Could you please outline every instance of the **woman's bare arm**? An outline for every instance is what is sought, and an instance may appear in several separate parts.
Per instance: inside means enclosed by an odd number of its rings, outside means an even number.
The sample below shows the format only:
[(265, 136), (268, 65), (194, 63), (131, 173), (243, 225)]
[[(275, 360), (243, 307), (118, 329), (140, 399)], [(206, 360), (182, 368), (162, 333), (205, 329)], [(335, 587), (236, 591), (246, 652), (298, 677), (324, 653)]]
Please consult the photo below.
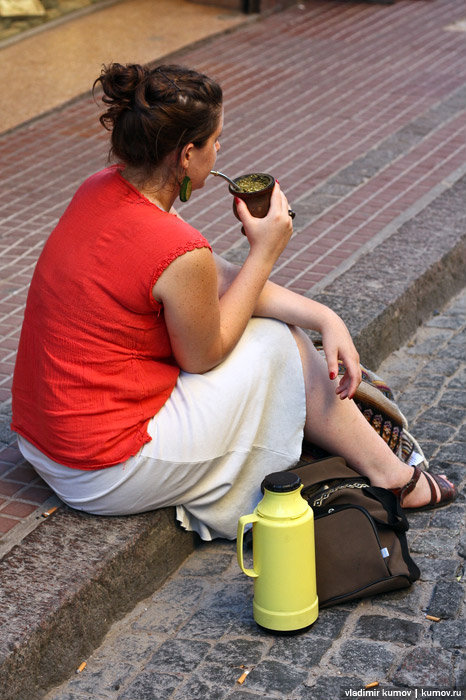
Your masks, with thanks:
[(250, 244), (250, 252), (245, 262), (228, 285), (222, 285), (222, 294), (219, 296), (219, 282), (217, 268), (212, 255), (207, 249), (196, 249), (176, 258), (164, 271), (154, 286), (153, 292), (154, 298), (163, 303), (166, 323), (174, 355), (181, 368), (190, 372), (202, 373), (215, 366), (223, 360), (237, 343), (254, 311), (262, 291), (275, 262), (285, 247), (292, 233), (287, 201), (277, 185), (274, 190), (269, 214), (263, 219), (252, 218), (246, 231)]
[[(336, 378), (338, 371), (338, 359), (342, 360), (346, 368), (346, 372), (338, 385), (337, 392), (342, 398), (353, 396), (361, 380), (361, 373), (358, 354), (346, 326), (340, 317), (327, 307), (317, 302), (278, 285), (268, 280), (265, 284), (253, 312), (254, 316), (274, 318), (289, 324), (316, 331), (321, 334), (323, 346), (325, 351), (330, 379)], [(241, 268), (225, 260), (219, 256), (214, 256), (218, 270), (219, 288), (219, 294), (223, 293), (233, 281)]]

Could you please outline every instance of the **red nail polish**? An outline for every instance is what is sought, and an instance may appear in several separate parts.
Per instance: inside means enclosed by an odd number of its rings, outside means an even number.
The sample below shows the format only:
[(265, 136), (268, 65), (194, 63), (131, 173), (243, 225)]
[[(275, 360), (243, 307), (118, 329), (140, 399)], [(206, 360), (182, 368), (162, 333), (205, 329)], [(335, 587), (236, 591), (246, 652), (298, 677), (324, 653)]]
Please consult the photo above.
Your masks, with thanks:
[(237, 205), (240, 200), (240, 198), (236, 197), (234, 197), (235, 204)]
[(330, 375), (329, 374), (331, 380), (334, 380), (336, 378), (336, 374), (335, 372), (331, 372)]

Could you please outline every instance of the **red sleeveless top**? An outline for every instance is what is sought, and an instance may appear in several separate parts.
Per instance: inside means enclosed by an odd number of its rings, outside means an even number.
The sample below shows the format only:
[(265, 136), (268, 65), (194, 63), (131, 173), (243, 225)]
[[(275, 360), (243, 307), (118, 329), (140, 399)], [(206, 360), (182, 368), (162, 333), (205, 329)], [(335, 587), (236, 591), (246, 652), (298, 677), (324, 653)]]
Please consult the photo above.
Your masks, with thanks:
[(46, 243), (37, 263), (29, 291), (13, 381), (13, 429), (57, 463), (81, 469), (98, 469), (125, 461), (150, 440), (146, 430), (148, 422), (161, 408), (173, 390), (180, 370), (174, 359), (161, 305), (152, 297), (152, 288), (164, 269), (177, 257), (195, 248), (210, 247), (206, 239), (195, 229), (175, 216), (161, 210), (144, 197), (122, 177), (116, 165), (90, 177), (81, 186)]

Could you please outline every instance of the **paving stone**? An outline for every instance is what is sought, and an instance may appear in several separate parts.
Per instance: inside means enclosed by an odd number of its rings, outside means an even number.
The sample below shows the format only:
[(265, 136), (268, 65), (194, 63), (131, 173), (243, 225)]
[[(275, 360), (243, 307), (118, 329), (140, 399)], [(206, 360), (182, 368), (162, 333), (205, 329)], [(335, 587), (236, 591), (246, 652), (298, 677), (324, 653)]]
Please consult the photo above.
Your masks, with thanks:
[(448, 528), (449, 531), (459, 532), (463, 525), (465, 516), (465, 509), (463, 505), (455, 502), (451, 506), (444, 508), (440, 508), (433, 511), (430, 521), (430, 526), (434, 528)]
[(373, 150), (355, 161), (349, 166), (341, 171), (330, 179), (331, 184), (354, 187), (364, 182), (378, 172), (387, 161), (387, 154), (377, 153), (377, 151)]
[[(198, 608), (198, 601), (203, 589), (202, 585), (196, 586), (196, 581), (193, 582), (192, 589), (187, 593), (186, 597), (182, 594), (185, 590), (185, 579), (182, 585), (176, 587), (181, 592), (178, 600), (172, 600), (173, 590), (170, 594), (167, 599), (151, 601), (132, 623), (132, 629), (133, 633), (146, 630), (154, 634), (166, 634), (180, 628), (189, 621), (193, 613)], [(192, 597), (188, 594), (191, 593)]]
[(420, 646), (411, 650), (405, 654), (399, 666), (391, 678), (392, 681), (410, 688), (417, 686), (443, 688), (453, 688), (454, 676), (452, 656), (449, 652), (444, 650), (439, 655), (439, 650)]
[(454, 425), (459, 425), (464, 418), (464, 410), (453, 408), (451, 406), (441, 405), (436, 405), (428, 408), (420, 414), (413, 426), (413, 430), (418, 424), (421, 425), (424, 420), (429, 421)]
[(331, 637), (334, 639), (338, 638), (342, 631), (347, 621), (349, 615), (349, 611), (337, 607), (325, 609), (319, 611), (319, 615), (316, 621), (311, 628), (311, 633), (321, 637)]
[(455, 441), (466, 442), (466, 425), (462, 425), (459, 429), (455, 437)]
[(164, 585), (162, 590), (157, 592), (152, 598), (157, 602), (161, 602), (168, 606), (173, 604), (185, 606), (192, 611), (193, 607), (198, 601), (206, 587), (206, 583), (201, 579), (192, 578), (185, 576), (179, 576), (168, 580)]
[(107, 667), (94, 670), (88, 665), (84, 671), (71, 680), (69, 684), (69, 690), (73, 693), (86, 695), (91, 698), (97, 686), (99, 693), (104, 697), (110, 697), (112, 693), (121, 689), (127, 681), (128, 677), (135, 674), (136, 670), (134, 666), (129, 664), (115, 662)]
[(461, 442), (453, 442), (442, 445), (441, 452), (441, 456), (443, 460), (452, 462), (456, 462), (461, 463), (464, 459), (464, 444)]
[(459, 583), (455, 581), (446, 581), (440, 580), (435, 587), (426, 612), (431, 615), (440, 617), (443, 619), (454, 618), (459, 612), (463, 604), (464, 598), (464, 593), (463, 586)]
[(117, 696), (117, 700), (165, 700), (171, 697), (176, 688), (183, 681), (181, 676), (169, 674), (143, 672), (139, 674), (125, 690)]
[[(451, 342), (451, 335), (448, 331), (437, 328), (431, 328), (433, 327), (424, 329), (424, 331), (431, 331), (428, 333), (424, 333), (430, 337), (425, 337), (422, 342), (416, 341), (408, 344), (407, 353), (413, 355), (424, 355), (428, 357), (436, 353), (439, 347), (445, 345), (447, 341)], [(453, 357), (450, 353), (448, 357)]]
[(312, 627), (310, 631), (304, 634), (290, 637), (286, 636), (276, 638), (268, 654), (269, 658), (274, 658), (296, 666), (309, 669), (318, 664), (322, 657), (332, 644), (331, 640), (313, 635)]
[(442, 328), (448, 328), (453, 330), (461, 328), (464, 324), (464, 318), (461, 314), (456, 315), (450, 314), (452, 315), (435, 315), (425, 323), (426, 326), (430, 326)]
[(218, 642), (210, 653), (206, 656), (206, 662), (211, 661), (220, 664), (240, 667), (242, 665), (249, 667), (257, 664), (265, 653), (269, 645), (265, 642), (260, 642), (253, 640), (239, 638), (223, 642)]
[(428, 370), (419, 373), (419, 374), (416, 378), (416, 386), (421, 388), (424, 387), (435, 389), (437, 397), (439, 396), (443, 388), (446, 383), (444, 375), (434, 373)]
[(248, 688), (266, 693), (280, 693), (280, 697), (285, 697), (294, 691), (307, 677), (307, 671), (297, 669), (287, 664), (272, 660), (265, 660), (258, 664), (250, 673), (247, 678)]
[[(408, 422), (408, 426), (412, 425), (422, 409), (425, 407), (418, 402), (414, 394), (410, 397), (403, 396), (399, 403), (399, 407)], [(424, 454), (428, 455), (428, 444), (423, 444), (422, 447)]]
[[(91, 700), (89, 693), (80, 693), (73, 691), (74, 692), (64, 691), (62, 692), (57, 692), (54, 696), (54, 700)], [(102, 693), (102, 700), (106, 700), (111, 697), (115, 698), (115, 692), (110, 695), (106, 693)]]
[(405, 589), (388, 593), (378, 597), (373, 601), (374, 605), (381, 606), (391, 611), (392, 616), (395, 609), (397, 615), (418, 615), (421, 607), (421, 600), (423, 593), (423, 587), (419, 582), (415, 582), (409, 589)]
[(163, 632), (159, 637), (154, 633), (150, 632), (150, 643), (146, 642), (148, 638), (147, 629), (135, 630), (129, 620), (128, 622), (131, 630), (131, 634), (125, 634), (126, 626), (121, 630), (118, 624), (113, 627), (106, 638), (105, 644), (99, 647), (92, 656), (92, 662), (88, 663), (87, 671), (90, 672), (94, 669), (104, 668), (111, 669), (115, 666), (126, 664), (137, 667), (145, 664), (164, 640)]
[[(439, 528), (435, 529), (431, 529), (416, 536), (410, 541), (410, 545), (413, 555), (422, 554), (430, 556), (444, 556), (449, 554), (453, 557), (456, 551), (457, 541), (452, 532)], [(459, 530), (456, 530), (456, 536)]]
[(365, 682), (358, 678), (351, 676), (331, 676), (326, 674), (318, 677), (313, 685), (305, 685), (299, 689), (299, 693), (293, 696), (298, 700), (337, 700), (342, 697), (345, 690), (359, 690), (364, 687)]
[(416, 562), (421, 572), (421, 581), (436, 581), (441, 578), (452, 580), (457, 574), (459, 566), (458, 559), (454, 558), (446, 559), (438, 559), (430, 557), (416, 557)]
[(460, 332), (456, 333), (449, 343), (451, 345), (456, 345), (464, 350), (465, 354), (462, 359), (466, 361), (466, 328), (463, 328)]
[(220, 613), (217, 611), (202, 610), (195, 613), (188, 623), (182, 626), (177, 633), (177, 637), (185, 639), (218, 639), (223, 636), (235, 621), (237, 617), (234, 612), (223, 611)]
[(146, 671), (164, 672), (168, 672), (176, 670), (177, 673), (187, 673), (196, 668), (210, 650), (211, 645), (205, 642), (197, 641), (195, 645), (189, 640), (177, 640), (168, 640), (161, 645), (149, 660), (146, 666)]
[(466, 384), (466, 368), (463, 368), (456, 373), (448, 382), (448, 388), (450, 389), (457, 388), (462, 390)]
[(204, 579), (210, 576), (217, 576), (224, 571), (231, 565), (232, 559), (231, 546), (222, 551), (211, 552), (204, 543), (199, 549), (199, 555), (194, 559), (189, 559), (180, 569), (180, 573), (189, 576), (197, 576)]
[(425, 441), (430, 441), (437, 447), (446, 442), (457, 433), (457, 426), (444, 424), (436, 422), (428, 422), (428, 420), (417, 421), (416, 427), (412, 429), (412, 431), (424, 451), (423, 445)]
[(402, 407), (417, 407), (419, 411), (422, 406), (429, 406), (433, 404), (437, 398), (437, 390), (433, 387), (417, 387), (412, 389), (410, 388), (405, 391), (400, 397), (399, 402)]
[(253, 617), (252, 602), (252, 597), (250, 602), (240, 614), (235, 617), (232, 627), (236, 636), (258, 639), (270, 640), (270, 632), (260, 627), (255, 621)]
[(219, 615), (226, 611), (230, 614), (240, 613), (247, 607), (252, 605), (252, 591), (247, 580), (244, 582), (244, 577), (233, 587), (231, 584), (231, 579), (225, 582), (223, 586), (218, 590), (206, 595), (200, 604), (200, 610), (205, 609), (212, 611)]
[(461, 443), (452, 442), (441, 446), (437, 454), (434, 462), (430, 465), (431, 467), (429, 470), (438, 474), (444, 474), (451, 480), (460, 486), (456, 502), (464, 502), (463, 492), (461, 488), (461, 480), (466, 477), (466, 464), (464, 459), (456, 460), (451, 460), (449, 452), (445, 458), (444, 453), (449, 445), (455, 444), (454, 450), (457, 450), (457, 445), (461, 445)]
[(464, 109), (464, 101), (466, 97), (465, 90), (464, 86), (463, 86), (454, 91), (452, 95), (447, 98), (442, 104), (435, 107), (435, 111), (439, 110), (443, 112), (443, 110), (448, 111), (449, 109), (451, 114), (456, 113), (460, 109), (462, 109), (461, 104), (462, 104)]
[[(377, 372), (384, 379), (385, 379), (395, 394), (398, 401), (400, 395), (407, 385), (423, 371), (427, 364), (426, 362), (420, 362), (419, 358), (407, 355), (399, 349), (391, 354), (387, 361), (381, 365)], [(436, 374), (441, 374), (439, 370)]]
[(354, 673), (358, 675), (377, 674), (386, 674), (393, 663), (395, 659), (395, 654), (388, 648), (387, 644), (379, 644), (376, 642), (371, 642), (361, 641), (357, 639), (352, 639), (347, 641), (343, 642), (338, 652), (332, 658), (332, 663), (338, 668), (347, 673)]
[(449, 357), (435, 358), (430, 357), (427, 363), (427, 369), (433, 374), (443, 376), (446, 378), (451, 377), (458, 369), (459, 365), (459, 361)]
[(438, 643), (443, 649), (450, 649), (454, 648), (463, 649), (466, 637), (466, 620), (444, 620), (438, 623), (432, 623), (431, 628), (434, 642)]
[(221, 700), (227, 696), (239, 677), (241, 676), (242, 670), (231, 665), (221, 665), (211, 663), (204, 664), (184, 683), (177, 689), (174, 695), (174, 700), (204, 700), (207, 698), (214, 700)]
[(463, 653), (459, 653), (456, 660), (455, 679), (455, 688), (462, 689), (464, 698), (466, 687), (466, 655)]
[(464, 408), (466, 405), (466, 398), (464, 390), (456, 389), (450, 389), (449, 391), (444, 393), (441, 399), (438, 403), (439, 406), (450, 406), (455, 409), (460, 408)]
[(415, 535), (415, 531), (424, 530), (428, 525), (430, 521), (431, 515), (429, 512), (418, 512), (414, 511), (407, 514), (409, 524), (409, 528), (407, 537), (410, 544)]
[(464, 531), (461, 536), (458, 547), (458, 552), (461, 557), (466, 558), (466, 531)]
[[(90, 700), (88, 692), (84, 694), (72, 691), (74, 692), (63, 691), (65, 692), (60, 692), (54, 696), (54, 700)], [(106, 700), (108, 696), (102, 695), (102, 700)]]
[(423, 629), (422, 625), (408, 620), (398, 619), (391, 619), (381, 615), (364, 615), (359, 619), (354, 632), (356, 636), (366, 637), (375, 641), (381, 641), (396, 642), (408, 644), (416, 644), (422, 633)]
[(239, 690), (236, 690), (231, 693), (227, 695), (228, 700), (258, 700), (259, 697), (262, 700), (277, 700), (276, 696), (273, 697), (269, 695), (265, 695), (262, 693), (259, 695), (255, 693), (249, 692), (243, 689)]

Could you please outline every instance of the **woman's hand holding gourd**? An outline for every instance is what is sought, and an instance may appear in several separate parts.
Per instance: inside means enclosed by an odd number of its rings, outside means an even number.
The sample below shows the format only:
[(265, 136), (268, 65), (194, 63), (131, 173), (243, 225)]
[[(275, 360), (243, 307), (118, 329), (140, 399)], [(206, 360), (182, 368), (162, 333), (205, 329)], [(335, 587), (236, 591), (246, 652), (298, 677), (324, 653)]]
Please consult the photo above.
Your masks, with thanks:
[(262, 257), (267, 265), (273, 265), (285, 248), (293, 232), (292, 220), (288, 213), (290, 207), (277, 181), (272, 192), (269, 211), (264, 218), (252, 217), (245, 203), (237, 197), (236, 202), (237, 211), (243, 226), (244, 232), (250, 244), (250, 255)]

